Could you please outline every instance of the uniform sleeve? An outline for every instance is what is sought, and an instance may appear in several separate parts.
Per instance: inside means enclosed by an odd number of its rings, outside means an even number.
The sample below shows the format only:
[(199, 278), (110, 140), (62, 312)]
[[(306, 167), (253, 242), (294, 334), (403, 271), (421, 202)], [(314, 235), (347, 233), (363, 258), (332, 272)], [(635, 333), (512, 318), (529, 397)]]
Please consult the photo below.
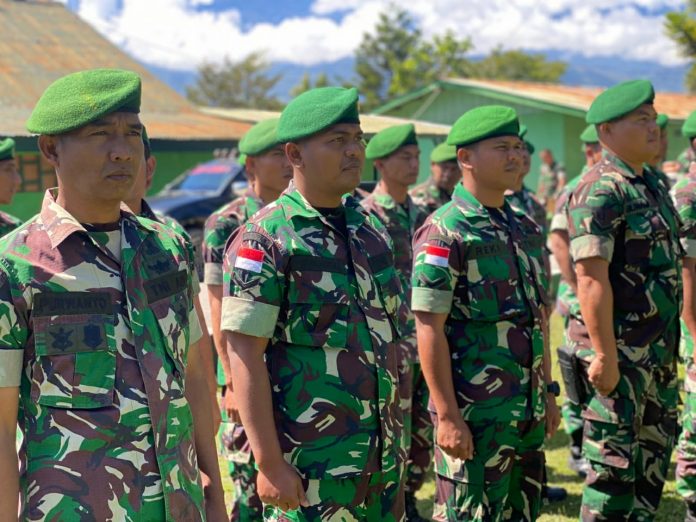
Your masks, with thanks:
[(19, 291), (13, 287), (11, 279), (7, 274), (4, 269), (0, 268), (0, 387), (19, 387), (21, 380), (22, 369), (24, 354), (24, 348), (28, 338), (28, 326), (26, 310), (17, 309), (13, 293)]
[(674, 199), (675, 207), (678, 213), (682, 223), (680, 230), (680, 241), (685, 251), (685, 257), (696, 258), (696, 193), (693, 192), (696, 190), (696, 184), (691, 183), (683, 184), (679, 184), (673, 188), (675, 193)]
[(618, 189), (611, 180), (602, 178), (578, 186), (573, 192), (568, 205), (568, 228), (570, 240), (570, 251), (572, 258), (575, 262), (585, 259), (597, 257), (610, 261), (613, 255), (616, 237), (624, 218), (623, 205), (618, 196)]
[(451, 309), (458, 272), (457, 248), (453, 248), (453, 242), (452, 238), (444, 234), (440, 227), (431, 223), (423, 226), (416, 233), (414, 237), (414, 260), (412, 276), (412, 281), (411, 307), (413, 311), (420, 311), (436, 313), (449, 313)]
[(550, 227), (550, 232), (559, 231), (568, 231), (568, 224), (567, 211), (570, 194), (565, 189), (555, 203), (554, 213), (551, 220)]
[(229, 216), (221, 216), (213, 214), (206, 222), (204, 232), (204, 238), (202, 246), (204, 263), (204, 282), (209, 285), (223, 285), (223, 263), (225, 248), (228, 240), (232, 234), (239, 226), (239, 222), (235, 217)]
[(256, 337), (272, 338), (278, 318), (284, 293), (285, 279), (284, 272), (285, 258), (273, 240), (263, 231), (257, 227), (250, 225), (236, 229), (225, 253), (224, 265), (223, 298), (221, 318), (221, 329), (245, 334)]

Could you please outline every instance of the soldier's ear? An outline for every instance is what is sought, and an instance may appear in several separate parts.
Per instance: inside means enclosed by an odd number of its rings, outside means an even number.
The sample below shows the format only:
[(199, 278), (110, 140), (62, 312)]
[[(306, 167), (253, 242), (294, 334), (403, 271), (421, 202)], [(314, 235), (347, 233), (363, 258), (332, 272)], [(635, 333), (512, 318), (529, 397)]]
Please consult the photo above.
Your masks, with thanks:
[(471, 169), (470, 161), (472, 153), (472, 149), (465, 147), (461, 147), (457, 149), (457, 161), (460, 171), (465, 168)]
[(297, 143), (289, 142), (285, 144), (285, 151), (286, 155), (291, 165), (295, 168), (301, 168), (303, 164), (302, 152), (300, 147)]
[(54, 167), (58, 167), (59, 161), (57, 149), (59, 138), (58, 136), (50, 135), (40, 135), (38, 139), (38, 147), (41, 153), (48, 162)]

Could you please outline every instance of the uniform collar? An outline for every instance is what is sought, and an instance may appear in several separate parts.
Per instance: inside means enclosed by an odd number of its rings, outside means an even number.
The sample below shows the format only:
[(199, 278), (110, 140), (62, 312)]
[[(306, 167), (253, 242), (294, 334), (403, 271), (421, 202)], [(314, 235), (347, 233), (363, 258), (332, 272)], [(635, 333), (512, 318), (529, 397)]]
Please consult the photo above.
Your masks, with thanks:
[[(46, 191), (44, 197), (40, 213), (40, 217), (53, 249), (56, 249), (66, 238), (75, 233), (84, 233), (88, 235), (86, 229), (66, 210), (56, 202), (56, 197), (58, 193), (58, 188), (53, 188)], [(120, 211), (122, 220), (134, 221), (139, 227), (140, 224), (130, 210), (122, 203)]]
[(147, 218), (154, 221), (159, 221), (159, 220), (153, 210), (144, 198), (141, 201), (141, 209), (140, 216)]
[(634, 178), (638, 177), (630, 166), (626, 163), (618, 156), (605, 148), (602, 152), (602, 160), (607, 162), (619, 170), (622, 175), (627, 178)]
[[(319, 219), (326, 223), (325, 218), (312, 206), (298, 190), (293, 181), (291, 181), (288, 187), (283, 193), (278, 201), (282, 199), (287, 200), (289, 204), (286, 207), (286, 214), (289, 219), (296, 217), (300, 217), (310, 219)], [(357, 201), (350, 194), (343, 197), (342, 202), (346, 212), (346, 223), (349, 228), (358, 228), (366, 219), (366, 215)]]
[[(490, 220), (490, 215), (487, 209), (474, 197), (472, 193), (465, 188), (461, 182), (456, 185), (452, 197), (452, 201), (463, 214), (468, 217), (481, 217)], [(516, 215), (525, 214), (521, 210), (509, 205), (506, 199), (504, 199), (503, 206), (499, 208), (504, 212), (511, 212)]]

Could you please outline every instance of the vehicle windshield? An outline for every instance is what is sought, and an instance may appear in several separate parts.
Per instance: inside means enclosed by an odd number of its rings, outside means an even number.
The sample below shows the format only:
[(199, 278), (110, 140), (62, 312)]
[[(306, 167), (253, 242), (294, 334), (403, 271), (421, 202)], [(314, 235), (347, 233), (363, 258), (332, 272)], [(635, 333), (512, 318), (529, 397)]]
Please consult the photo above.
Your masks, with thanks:
[(172, 186), (171, 190), (191, 191), (202, 192), (216, 192), (222, 190), (223, 187), (231, 181), (233, 174), (228, 165), (201, 165), (193, 169), (179, 182)]

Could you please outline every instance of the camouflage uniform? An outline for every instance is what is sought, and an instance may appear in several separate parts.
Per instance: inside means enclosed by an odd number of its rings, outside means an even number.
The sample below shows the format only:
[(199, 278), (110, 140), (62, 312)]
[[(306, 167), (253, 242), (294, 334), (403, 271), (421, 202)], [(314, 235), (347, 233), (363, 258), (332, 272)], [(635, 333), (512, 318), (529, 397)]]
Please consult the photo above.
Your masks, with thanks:
[[(694, 341), (682, 320), (681, 330), (680, 355), (681, 362), (686, 366), (686, 372), (684, 384), (685, 394), (684, 408), (681, 419), (682, 428), (677, 445), (677, 467), (676, 471), (677, 485), (677, 491), (692, 508), (696, 506), (696, 366), (693, 359), (694, 349)], [(673, 193), (677, 209), (683, 222), (681, 242), (687, 257), (696, 257), (696, 176), (691, 175), (673, 187)]]
[(22, 221), (19, 219), (9, 214), (0, 211), (0, 238), (21, 225)]
[[(571, 450), (573, 458), (580, 458), (580, 450), (582, 443), (582, 431), (583, 427), (582, 406), (572, 403), (566, 398), (563, 403), (561, 411), (566, 431), (571, 439)], [(564, 330), (567, 344), (572, 342), (567, 338), (570, 324), (580, 319), (580, 311), (578, 299), (568, 282), (561, 278), (558, 289), (556, 304), (556, 311), (564, 318)], [(570, 196), (582, 177), (589, 169), (586, 165), (579, 175), (567, 184), (556, 201), (555, 209), (550, 226), (550, 231), (568, 232), (568, 226), (567, 209)]]
[[(415, 319), (410, 311), (402, 326), (402, 338), (398, 345), (399, 351), (400, 392), (404, 417), (404, 440), (408, 456), (405, 488), (407, 492), (416, 492), (422, 485), (432, 459), (432, 425), (427, 407), (429, 398), (428, 390), (420, 368), (415, 335)], [(362, 206), (379, 218), (386, 228), (394, 244), (394, 263), (404, 291), (404, 303), (410, 303), (411, 274), (413, 261), (412, 241), (414, 232), (425, 222), (427, 214), (408, 197), (404, 205), (397, 204), (379, 183), (372, 193), (361, 202)]]
[(408, 193), (416, 204), (424, 208), (428, 215), (432, 213), (450, 201), (452, 197), (446, 190), (436, 186), (431, 176), (428, 180), (412, 188)]
[[(548, 304), (547, 283), (544, 277), (543, 242), (539, 229), (523, 211), (506, 203), (501, 209), (485, 209), (463, 185), (457, 184), (451, 202), (430, 216), (415, 237), (412, 310), (449, 314), (445, 326), (452, 364), (452, 379), (459, 408), (474, 437), (474, 458), (466, 461), (452, 458), (435, 444), (435, 464), (437, 488), (434, 518), (438, 520), (494, 521), (499, 520), (534, 520), (539, 512), (544, 459), (541, 449), (545, 430), (545, 389), (543, 375), (543, 356), (542, 307)], [(433, 419), (437, 431), (437, 417), (433, 411)]]
[(178, 236), (160, 224), (122, 210), (119, 231), (88, 231), (55, 202), (54, 195), (47, 191), (40, 214), (0, 240), (0, 325), (0, 385), (20, 388), (18, 424), (25, 437), (19, 452), (21, 512), (22, 520), (204, 520), (203, 498), (194, 443), (192, 414), (183, 392), (189, 344), (196, 342), (202, 333), (193, 307), (192, 254)]
[[(613, 323), (619, 360), (620, 380), (616, 388), (607, 397), (592, 393), (584, 412), (583, 454), (591, 466), (586, 478), (581, 516), (586, 520), (651, 520), (658, 507), (674, 441), (676, 427), (677, 381), (675, 368), (681, 304), (681, 249), (678, 238), (679, 220), (668, 194), (659, 179), (648, 171), (639, 177), (616, 156), (605, 150), (603, 159), (584, 176), (573, 192), (568, 207), (568, 223), (573, 261), (596, 257), (609, 261), (609, 278), (613, 294)], [(594, 355), (585, 326), (579, 323), (569, 329), (568, 336), (575, 345), (579, 356), (589, 363)]]
[(558, 193), (559, 182), (561, 178), (565, 178), (565, 172), (562, 166), (556, 162), (550, 166), (542, 162), (540, 170), (537, 191), (537, 195), (542, 204), (545, 205), (551, 200), (555, 199), (557, 197)]
[(402, 417), (398, 394), (397, 354), (395, 344), (399, 339), (399, 316), (403, 313), (402, 290), (395, 270), (390, 240), (384, 226), (366, 213), (352, 197), (345, 197), (343, 208), (348, 237), (327, 218), (309, 205), (292, 183), (277, 201), (265, 207), (235, 232), (225, 255), (222, 329), (270, 339), (266, 352), (278, 440), (285, 458), (300, 474), (311, 505), (293, 512), (267, 507), (265, 517), (270, 520), (401, 520), (403, 516), (403, 490)]
[(688, 173), (690, 164), (696, 160), (696, 151), (690, 146), (681, 153), (676, 160), (680, 165), (680, 173), (684, 174)]
[[(219, 435), (220, 445), (228, 460), (228, 470), (234, 486), (234, 497), (230, 519), (234, 521), (260, 520), (263, 515), (263, 507), (256, 490), (257, 470), (243, 426), (231, 422), (228, 418), (226, 410), (222, 407), (221, 412), (222, 422)], [(223, 262), (226, 243), (236, 229), (247, 222), (249, 218), (264, 206), (251, 187), (242, 196), (225, 205), (210, 215), (205, 224), (202, 251), (205, 264), (204, 279), (206, 285), (223, 285)], [(218, 386), (224, 387), (226, 383), (222, 365), (218, 360), (217, 371)]]
[(543, 237), (548, 236), (549, 224), (545, 207), (541, 203), (533, 193), (524, 185), (520, 191), (506, 193), (506, 198), (511, 205), (516, 206), (526, 212), (529, 217), (539, 226)]

